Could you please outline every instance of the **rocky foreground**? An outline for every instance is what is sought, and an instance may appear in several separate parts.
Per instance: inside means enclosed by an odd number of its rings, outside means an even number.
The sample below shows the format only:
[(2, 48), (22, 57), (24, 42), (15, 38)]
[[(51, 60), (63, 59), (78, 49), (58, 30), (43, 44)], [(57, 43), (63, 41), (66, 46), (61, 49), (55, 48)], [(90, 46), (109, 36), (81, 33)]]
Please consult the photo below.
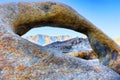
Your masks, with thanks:
[(108, 68), (100, 64), (98, 60), (86, 60), (69, 56), (64, 54), (53, 52), (50, 50), (40, 46), (34, 44), (26, 40), (25, 40), (18, 36), (7, 34), (1, 34), (0, 37), (0, 57), (0, 79), (3, 80), (43, 80), (62, 80), (60, 79), (68, 80), (72, 79), (77, 80), (92, 80), (90, 79), (99, 80), (97, 79), (104, 80), (118, 80), (120, 79), (120, 75)]
[[(3, 80), (120, 80), (119, 69), (119, 52), (118, 54), (119, 49), (117, 45), (110, 39), (93, 25), (88, 21), (71, 8), (68, 6), (63, 4), (52, 2), (46, 2), (24, 3), (20, 2), (22, 3), (11, 3), (0, 5), (0, 79)], [(101, 63), (100, 64), (98, 60), (88, 60), (72, 57), (65, 54), (60, 54), (60, 52), (56, 52), (30, 42), (26, 40), (21, 37), (20, 36), (27, 32), (30, 29), (39, 26), (45, 26), (45, 25), (62, 27), (72, 29), (76, 31), (81, 32), (87, 35), (89, 39), (91, 45), (94, 51), (98, 54), (99, 54)], [(102, 62), (107, 62), (106, 66), (102, 65)], [(93, 33), (96, 31), (97, 36), (96, 37)], [(111, 62), (113, 66), (108, 66)], [(102, 41), (101, 38), (105, 38)]]

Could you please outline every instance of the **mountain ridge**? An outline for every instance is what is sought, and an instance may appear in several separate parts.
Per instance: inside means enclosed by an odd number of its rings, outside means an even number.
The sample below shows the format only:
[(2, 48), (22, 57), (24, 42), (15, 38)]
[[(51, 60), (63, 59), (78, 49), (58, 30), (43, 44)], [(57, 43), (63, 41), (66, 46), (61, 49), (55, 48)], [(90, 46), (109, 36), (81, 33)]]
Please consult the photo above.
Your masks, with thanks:
[(29, 36), (25, 37), (22, 37), (30, 41), (39, 45), (44, 46), (52, 43), (58, 41), (63, 41), (73, 38), (72, 36), (64, 35), (54, 36), (50, 36), (41, 34), (38, 34)]

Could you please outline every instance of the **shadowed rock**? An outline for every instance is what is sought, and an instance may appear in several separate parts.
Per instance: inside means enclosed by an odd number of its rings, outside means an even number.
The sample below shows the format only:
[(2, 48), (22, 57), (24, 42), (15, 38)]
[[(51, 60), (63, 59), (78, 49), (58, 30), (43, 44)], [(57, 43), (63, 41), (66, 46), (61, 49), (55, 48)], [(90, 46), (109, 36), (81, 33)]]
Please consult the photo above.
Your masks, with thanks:
[(86, 51), (82, 52), (74, 52), (66, 53), (71, 56), (77, 57), (88, 60), (97, 59), (98, 57), (98, 55), (93, 51)]
[(22, 35), (32, 28), (40, 26), (45, 26), (49, 25), (50, 26), (66, 28), (70, 29), (86, 34), (88, 37), (92, 47), (97, 54), (99, 54), (100, 59), (103, 64), (108, 66), (114, 70), (118, 72), (119, 72), (119, 60), (119, 49), (117, 45), (92, 24), (84, 18), (71, 8), (63, 4), (52, 2), (48, 2), (24, 3), (20, 2), (22, 3), (11, 3), (0, 5), (0, 57), (0, 79), (3, 80), (18, 80), (16, 79), (23, 80), (33, 80), (31, 79), (40, 80), (46, 80), (44, 79), (53, 80), (72, 80), (70, 79), (79, 80), (110, 80), (119, 80), (120, 76), (116, 73), (113, 71), (102, 65), (97, 61), (89, 61), (72, 57), (62, 54), (60, 54), (40, 46), (34, 44), (20, 37)]

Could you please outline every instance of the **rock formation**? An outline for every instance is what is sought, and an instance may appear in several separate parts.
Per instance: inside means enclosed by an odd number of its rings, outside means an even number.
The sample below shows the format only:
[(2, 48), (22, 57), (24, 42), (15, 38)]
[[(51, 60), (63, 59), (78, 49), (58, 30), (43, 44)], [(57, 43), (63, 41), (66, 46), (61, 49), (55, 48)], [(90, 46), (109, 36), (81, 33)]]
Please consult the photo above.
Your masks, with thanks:
[[(3, 80), (63, 80), (61, 79), (68, 80), (116, 80), (120, 80), (120, 75), (116, 73), (117, 72), (120, 72), (119, 59), (119, 51), (120, 51), (117, 45), (110, 39), (91, 23), (81, 16), (78, 13), (68, 6), (63, 4), (52, 2), (40, 2), (30, 3), (26, 2), (22, 3), (23, 2), (19, 3), (11, 3), (0, 5), (0, 79)], [(49, 49), (39, 46), (26, 40), (19, 36), (21, 36), (22, 35), (32, 28), (40, 26), (46, 26), (46, 25), (71, 29), (85, 34), (88, 36), (91, 45), (95, 52), (98, 54), (101, 61), (106, 66), (101, 65), (98, 61), (90, 61), (73, 57), (68, 56), (64, 54), (60, 54), (53, 51), (49, 51)], [(108, 65), (111, 69), (107, 68)], [(110, 69), (117, 71), (115, 72)]]

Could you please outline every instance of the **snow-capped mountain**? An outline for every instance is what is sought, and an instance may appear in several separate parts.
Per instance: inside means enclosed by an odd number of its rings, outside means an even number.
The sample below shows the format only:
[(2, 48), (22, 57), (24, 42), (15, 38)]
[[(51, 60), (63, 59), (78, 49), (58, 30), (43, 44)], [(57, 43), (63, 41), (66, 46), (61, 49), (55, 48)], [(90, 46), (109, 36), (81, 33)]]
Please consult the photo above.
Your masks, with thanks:
[(56, 36), (51, 36), (39, 34), (34, 35), (25, 37), (24, 38), (30, 41), (39, 45), (44, 46), (52, 43), (58, 41), (63, 41), (73, 38), (70, 36), (66, 36), (68, 35), (62, 36), (64, 35)]
[(73, 38), (73, 37), (66, 35), (67, 36), (60, 35), (62, 36), (51, 36), (38, 34), (36, 35), (26, 37), (24, 37), (30, 41), (39, 45), (45, 46), (46, 48), (50, 48), (55, 50), (62, 51), (62, 53), (77, 52), (88, 51), (92, 50), (92, 49), (87, 38), (85, 37), (78, 38), (78, 37)]

